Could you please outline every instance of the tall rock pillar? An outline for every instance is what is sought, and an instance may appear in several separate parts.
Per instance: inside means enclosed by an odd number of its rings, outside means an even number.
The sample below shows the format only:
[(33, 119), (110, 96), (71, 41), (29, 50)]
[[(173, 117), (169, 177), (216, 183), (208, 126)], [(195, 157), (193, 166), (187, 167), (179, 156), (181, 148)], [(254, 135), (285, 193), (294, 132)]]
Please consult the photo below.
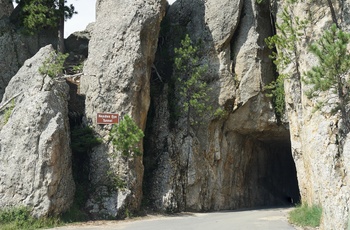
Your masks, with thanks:
[[(92, 193), (87, 205), (92, 214), (99, 214), (95, 217), (122, 217), (127, 210), (131, 211), (136, 209), (140, 206), (142, 195), (143, 162), (141, 157), (126, 159), (121, 156), (114, 158), (109, 157), (113, 149), (108, 140), (111, 125), (96, 125), (96, 113), (101, 112), (117, 113), (122, 116), (127, 114), (131, 116), (140, 128), (144, 129), (150, 101), (150, 92), (149, 85), (151, 68), (157, 47), (159, 29), (161, 20), (165, 13), (166, 0), (150, 0), (146, 1), (140, 0), (129, 1), (125, 0), (100, 0), (96, 2), (97, 17), (89, 45), (89, 57), (84, 67), (85, 76), (81, 80), (81, 92), (86, 95), (86, 120), (104, 140), (103, 144), (93, 150), (91, 154), (91, 175)], [(117, 188), (114, 183), (115, 179), (123, 182), (123, 188)], [(109, 176), (113, 171), (113, 179)]]

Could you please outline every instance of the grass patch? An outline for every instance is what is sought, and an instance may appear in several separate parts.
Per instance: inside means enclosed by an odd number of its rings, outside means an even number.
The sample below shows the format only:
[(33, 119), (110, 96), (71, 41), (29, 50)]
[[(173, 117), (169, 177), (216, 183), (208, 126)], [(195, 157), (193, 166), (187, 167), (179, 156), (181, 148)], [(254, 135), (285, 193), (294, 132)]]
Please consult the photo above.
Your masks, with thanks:
[(316, 205), (311, 206), (305, 205), (302, 205), (298, 206), (293, 210), (289, 213), (289, 221), (293, 224), (304, 227), (308, 226), (311, 227), (318, 227), (320, 224), (321, 217), (322, 213), (322, 209), (320, 206)]
[(39, 218), (39, 219), (32, 217), (29, 209), (25, 207), (18, 207), (16, 208), (12, 208), (1, 210), (0, 211), (0, 230), (31, 230), (43, 228), (50, 228), (62, 225), (63, 224), (60, 220), (59, 218)]

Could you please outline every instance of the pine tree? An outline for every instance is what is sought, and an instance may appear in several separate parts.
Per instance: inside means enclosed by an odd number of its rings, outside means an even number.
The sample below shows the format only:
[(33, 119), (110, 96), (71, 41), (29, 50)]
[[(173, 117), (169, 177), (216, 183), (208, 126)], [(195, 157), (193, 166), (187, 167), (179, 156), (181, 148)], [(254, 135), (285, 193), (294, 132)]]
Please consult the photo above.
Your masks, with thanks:
[(350, 82), (347, 75), (350, 69), (350, 53), (348, 47), (350, 40), (350, 34), (343, 31), (333, 24), (329, 30), (325, 31), (321, 38), (310, 46), (310, 51), (317, 57), (319, 61), (318, 65), (313, 67), (310, 71), (306, 72), (306, 76), (302, 79), (306, 84), (311, 85), (311, 89), (306, 92), (309, 98), (317, 97), (317, 108), (321, 108), (328, 103), (330, 98), (318, 97), (320, 92), (328, 92), (328, 95), (336, 94), (338, 100), (334, 111), (337, 112), (339, 109), (345, 125), (344, 133), (348, 133), (350, 128), (349, 115), (346, 106), (350, 101), (350, 97), (348, 90), (350, 86)]
[[(279, 117), (283, 116), (285, 109), (285, 100), (284, 83), (285, 79), (290, 79), (294, 74), (300, 79), (299, 61), (300, 57), (300, 53), (297, 47), (297, 43), (302, 35), (307, 23), (307, 21), (293, 16), (294, 14), (292, 10), (292, 4), (296, 3), (296, 0), (289, 0), (287, 5), (278, 16), (280, 17), (282, 23), (276, 23), (277, 34), (273, 36), (266, 38), (265, 42), (272, 51), (271, 58), (276, 66), (278, 74), (277, 78), (264, 88), (270, 92), (266, 96), (272, 97), (276, 113)], [(290, 71), (286, 71), (291, 64)]]
[(66, 4), (67, 0), (15, 0), (21, 6), (20, 19), (24, 27), (26, 32), (30, 34), (33, 34), (41, 30), (48, 28), (58, 28), (58, 39), (59, 41), (57, 51), (63, 53), (64, 53), (64, 21), (72, 17), (76, 13), (73, 5), (67, 6)]
[[(110, 133), (112, 143), (116, 150), (121, 152), (123, 156), (128, 157), (141, 155), (142, 153), (139, 148), (139, 144), (144, 135), (143, 131), (139, 128), (130, 116), (126, 115), (125, 115), (122, 121), (117, 125), (113, 125), (112, 129)], [(115, 154), (112, 155), (115, 156)]]
[(188, 33), (181, 42), (181, 48), (175, 48), (175, 74), (177, 78), (179, 85), (179, 93), (180, 97), (179, 100), (181, 104), (182, 111), (186, 114), (187, 132), (187, 137), (189, 134), (190, 126), (197, 121), (191, 122), (191, 115), (197, 115), (198, 118), (203, 115), (207, 111), (211, 109), (211, 108), (208, 104), (209, 99), (207, 93), (210, 90), (206, 82), (202, 80), (203, 75), (207, 72), (207, 65), (204, 65), (199, 62), (198, 51), (199, 53), (198, 47), (193, 45)]

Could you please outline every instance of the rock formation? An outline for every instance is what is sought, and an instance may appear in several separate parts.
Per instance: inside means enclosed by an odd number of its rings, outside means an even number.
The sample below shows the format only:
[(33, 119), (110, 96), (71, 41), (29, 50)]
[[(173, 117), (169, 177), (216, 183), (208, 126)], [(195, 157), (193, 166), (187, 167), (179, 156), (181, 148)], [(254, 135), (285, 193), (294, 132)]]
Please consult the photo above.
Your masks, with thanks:
[(10, 15), (14, 8), (12, 2), (13, 1), (7, 0), (0, 0), (0, 19), (5, 16), (7, 17), (10, 16)]
[(78, 31), (73, 33), (66, 39), (65, 40), (65, 48), (67, 53), (73, 52), (76, 55), (80, 55), (86, 59), (88, 55), (88, 49), (89, 41), (91, 37), (90, 35), (93, 25), (93, 23), (92, 23), (88, 25), (88, 27), (83, 31)]
[(0, 113), (0, 207), (25, 205), (32, 208), (35, 216), (57, 215), (68, 209), (72, 203), (75, 189), (71, 168), (70, 131), (68, 119), (68, 87), (66, 83), (43, 76), (39, 73), (39, 68), (43, 63), (54, 51), (52, 46), (45, 46), (34, 57), (26, 61), (24, 65), (12, 79), (6, 89), (1, 106), (10, 101)]
[[(310, 205), (319, 205), (323, 207), (322, 224), (321, 229), (346, 229), (348, 225), (350, 201), (349, 192), (349, 177), (348, 172), (350, 168), (349, 155), (349, 139), (341, 151), (339, 130), (342, 130), (342, 123), (339, 114), (333, 115), (329, 113), (331, 104), (318, 111), (314, 111), (316, 101), (308, 99), (305, 94), (309, 87), (299, 78), (304, 76), (298, 76), (296, 75), (285, 82), (286, 100), (286, 104), (291, 136), (292, 152), (296, 166), (301, 197), (304, 202)], [(297, 47), (300, 52), (300, 58), (298, 62), (301, 74), (307, 71), (313, 66), (317, 64), (314, 56), (305, 47), (320, 38), (321, 34), (332, 24), (332, 18), (330, 9), (327, 4), (312, 4), (301, 2), (292, 5), (291, 10), (294, 18), (298, 17), (303, 20), (306, 19), (313, 25), (307, 25), (305, 33), (300, 40)], [(349, 12), (348, 3), (344, 2), (340, 4), (334, 3), (337, 18), (342, 27), (345, 31), (349, 32)], [(287, 3), (283, 1), (279, 8), (284, 7)], [(320, 97), (327, 97), (327, 95), (320, 93)]]
[[(180, 0), (171, 5), (162, 28), (166, 31), (160, 34), (161, 43), (155, 63), (165, 84), (157, 81), (158, 75), (153, 75), (154, 89), (152, 97), (152, 108), (148, 125), (144, 159), (146, 170), (144, 193), (156, 210), (178, 211), (183, 210), (213, 210), (232, 209), (273, 204), (282, 204), (287, 202), (287, 196), (298, 200), (298, 192), (294, 164), (290, 154), (288, 131), (284, 125), (279, 124), (270, 101), (263, 91), (264, 86), (274, 78), (274, 73), (268, 50), (263, 39), (273, 33), (268, 5), (259, 5), (252, 1), (218, 1)], [(171, 95), (172, 72), (167, 69), (172, 65), (173, 49), (180, 46), (179, 41), (187, 32), (193, 40), (202, 42), (204, 51), (200, 61), (209, 65), (209, 70), (205, 77), (212, 90), (208, 94), (214, 107), (224, 110), (226, 115), (222, 117), (200, 117), (204, 124), (199, 127), (193, 127), (190, 136), (186, 136), (184, 118), (180, 116), (178, 120), (172, 122)], [(279, 171), (284, 172), (277, 176), (273, 174)], [(264, 167), (270, 163), (274, 167)]]
[[(304, 95), (308, 86), (301, 80), (302, 74), (316, 64), (317, 60), (307, 49), (309, 44), (318, 39), (335, 18), (344, 30), (350, 31), (350, 4), (347, 0), (334, 3), (334, 16), (327, 4), (301, 1), (292, 4), (291, 1), (220, 0), (177, 0), (171, 7), (163, 0), (98, 0), (96, 4), (97, 20), (91, 27), (91, 35), (83, 35), (86, 42), (90, 39), (88, 56), (81, 79), (80, 92), (85, 96), (85, 125), (91, 126), (104, 142), (90, 152), (89, 175), (90, 189), (86, 208), (93, 218), (107, 218), (124, 217), (130, 212), (139, 210), (142, 199), (146, 205), (157, 211), (205, 211), (287, 204), (291, 200), (314, 204), (319, 204), (323, 207), (322, 229), (344, 229), (348, 227), (350, 200), (349, 190), (350, 138), (340, 136), (343, 125), (340, 116), (313, 110), (315, 102)], [(72, 201), (74, 189), (71, 173), (67, 108), (67, 84), (41, 77), (37, 69), (52, 49), (46, 46), (34, 58), (27, 61), (15, 77), (13, 76), (28, 57), (32, 56), (41, 46), (51, 40), (40, 36), (28, 37), (18, 34), (8, 17), (12, 11), (11, 4), (5, 0), (0, 0), (0, 99), (3, 98), (0, 107), (0, 147), (0, 207), (22, 204), (34, 207), (34, 214), (38, 216), (62, 213)], [(208, 70), (202, 79), (208, 84), (208, 97), (213, 110), (200, 117), (190, 117), (201, 122), (187, 130), (186, 117), (179, 109), (178, 90), (180, 86), (174, 73), (174, 49), (180, 47), (180, 42), (187, 33), (200, 48), (199, 64), (208, 65)], [(281, 22), (280, 12), (288, 4), (291, 19), (307, 19), (310, 24), (293, 46), (301, 54), (294, 61), (298, 63), (299, 75), (292, 64), (283, 70), (294, 72), (285, 82), (286, 116), (277, 118), (271, 98), (266, 96), (265, 86), (277, 77), (275, 66), (269, 57), (271, 53), (264, 40), (275, 33), (275, 22)], [(114, 150), (109, 135), (112, 126), (96, 124), (96, 116), (98, 112), (117, 113), (121, 116), (130, 115), (146, 135), (143, 144), (144, 157), (126, 158)], [(67, 48), (76, 53), (77, 44), (72, 46)], [(13, 103), (3, 104), (16, 95)], [(86, 45), (82, 50), (81, 56), (86, 56)], [(70, 40), (79, 40), (79, 36), (73, 35)], [(79, 107), (79, 119), (84, 109)], [(221, 111), (216, 116), (212, 111)]]
[[(97, 8), (96, 12), (97, 17), (89, 45), (89, 57), (84, 67), (85, 76), (81, 78), (81, 92), (86, 95), (86, 120), (105, 141), (105, 143), (94, 149), (91, 155), (91, 186), (93, 190), (87, 205), (90, 212), (97, 217), (123, 217), (127, 211), (137, 210), (140, 206), (142, 197), (143, 164), (141, 158), (126, 159), (121, 156), (111, 159), (110, 154), (113, 150), (111, 145), (108, 141), (111, 125), (96, 125), (96, 116), (98, 112), (118, 113), (122, 116), (128, 114), (132, 117), (140, 128), (144, 130), (150, 101), (149, 90), (150, 72), (156, 50), (160, 23), (165, 12), (166, 0), (135, 1), (117, 0), (101, 0), (96, 3)], [(116, 189), (115, 179), (124, 181), (126, 185), (123, 189)], [(107, 175), (113, 173), (112, 177)]]
[[(49, 44), (57, 44), (57, 32), (48, 30), (39, 32), (41, 33), (30, 36), (22, 34), (14, 24), (10, 21), (9, 17), (12, 12), (13, 8), (12, 2), (7, 0), (2, 0), (0, 3), (0, 101), (4, 93), (6, 87), (10, 80), (16, 73), (26, 60), (36, 54), (40, 48)], [(3, 13), (2, 10), (7, 10)]]

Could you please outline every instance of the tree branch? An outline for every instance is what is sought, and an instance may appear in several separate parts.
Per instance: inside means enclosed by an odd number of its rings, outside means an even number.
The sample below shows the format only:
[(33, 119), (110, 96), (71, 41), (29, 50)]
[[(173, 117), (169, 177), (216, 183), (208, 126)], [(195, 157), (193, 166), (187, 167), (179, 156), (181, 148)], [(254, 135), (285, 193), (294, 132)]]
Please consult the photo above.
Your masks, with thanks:
[(17, 97), (21, 94), (23, 93), (21, 92), (13, 96), (8, 100), (1, 105), (0, 106), (0, 111), (2, 111), (8, 103), (10, 103), (13, 99)]
[(153, 63), (152, 66), (152, 67), (155, 71), (159, 79), (162, 83), (164, 83), (162, 79), (162, 78), (157, 70), (157, 69)]

